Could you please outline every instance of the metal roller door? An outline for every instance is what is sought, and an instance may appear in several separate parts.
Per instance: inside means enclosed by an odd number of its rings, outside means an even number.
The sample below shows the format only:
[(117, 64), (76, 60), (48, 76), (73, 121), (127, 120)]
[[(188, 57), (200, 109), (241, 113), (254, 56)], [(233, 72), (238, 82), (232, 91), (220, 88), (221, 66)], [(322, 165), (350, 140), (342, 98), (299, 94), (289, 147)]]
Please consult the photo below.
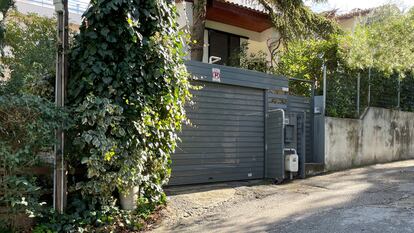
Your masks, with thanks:
[(193, 92), (195, 104), (187, 109), (188, 116), (193, 126), (185, 126), (180, 136), (182, 141), (172, 156), (172, 174), (170, 185), (202, 183), (222, 181), (257, 179), (263, 178), (264, 171), (264, 90), (215, 83), (199, 82), (203, 88)]

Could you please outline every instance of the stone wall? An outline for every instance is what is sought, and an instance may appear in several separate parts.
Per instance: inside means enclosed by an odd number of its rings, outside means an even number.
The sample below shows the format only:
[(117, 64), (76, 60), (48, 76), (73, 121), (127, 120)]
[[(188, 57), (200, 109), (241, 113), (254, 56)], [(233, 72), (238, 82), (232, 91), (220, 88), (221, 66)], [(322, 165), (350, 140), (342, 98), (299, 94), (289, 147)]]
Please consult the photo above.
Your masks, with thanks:
[(414, 113), (378, 108), (369, 108), (365, 114), (361, 119), (350, 119), (327, 117), (325, 119), (325, 169), (329, 171), (338, 170), (372, 164), (414, 158)]

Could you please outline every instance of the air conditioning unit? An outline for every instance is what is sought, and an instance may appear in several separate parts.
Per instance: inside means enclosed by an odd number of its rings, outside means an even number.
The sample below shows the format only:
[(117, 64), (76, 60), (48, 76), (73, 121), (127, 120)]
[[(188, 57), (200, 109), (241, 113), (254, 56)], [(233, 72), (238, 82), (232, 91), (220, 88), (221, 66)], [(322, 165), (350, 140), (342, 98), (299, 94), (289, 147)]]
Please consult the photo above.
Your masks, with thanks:
[[(289, 172), (298, 172), (299, 164), (299, 157), (297, 154), (295, 149), (285, 149), (285, 170)], [(286, 152), (291, 152), (288, 154), (286, 154)]]

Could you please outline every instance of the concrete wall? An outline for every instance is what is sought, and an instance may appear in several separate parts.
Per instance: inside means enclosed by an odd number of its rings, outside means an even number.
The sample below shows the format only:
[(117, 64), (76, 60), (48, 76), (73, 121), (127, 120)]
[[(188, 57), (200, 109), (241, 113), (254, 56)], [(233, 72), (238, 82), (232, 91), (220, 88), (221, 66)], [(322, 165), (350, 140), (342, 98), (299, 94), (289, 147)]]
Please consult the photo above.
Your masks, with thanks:
[(411, 158), (414, 158), (414, 113), (378, 108), (370, 108), (362, 119), (348, 119), (328, 117), (325, 118), (325, 169), (329, 171), (338, 170), (370, 164), (387, 162)]

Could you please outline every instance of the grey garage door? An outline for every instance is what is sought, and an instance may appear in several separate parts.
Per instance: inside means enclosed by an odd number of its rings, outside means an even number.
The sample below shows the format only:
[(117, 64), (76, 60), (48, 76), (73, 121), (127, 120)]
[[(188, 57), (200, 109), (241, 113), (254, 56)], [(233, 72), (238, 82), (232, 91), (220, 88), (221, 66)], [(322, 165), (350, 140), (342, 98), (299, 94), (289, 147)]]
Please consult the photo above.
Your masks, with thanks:
[(172, 157), (172, 176), (170, 181), (171, 185), (224, 181), (254, 179), (263, 178), (264, 170), (264, 97), (263, 90), (215, 83), (200, 83), (204, 88), (193, 92), (195, 104), (188, 108), (188, 116), (191, 121), (192, 126), (185, 126), (180, 136), (182, 142), (178, 144), (176, 152)]

